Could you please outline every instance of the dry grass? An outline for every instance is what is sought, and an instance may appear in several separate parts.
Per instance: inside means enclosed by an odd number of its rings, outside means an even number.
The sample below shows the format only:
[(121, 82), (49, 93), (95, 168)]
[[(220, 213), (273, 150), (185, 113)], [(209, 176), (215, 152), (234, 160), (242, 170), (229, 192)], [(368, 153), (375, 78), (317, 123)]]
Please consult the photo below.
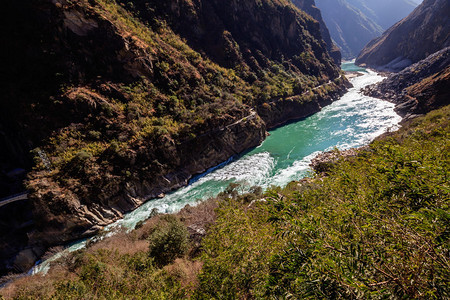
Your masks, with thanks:
[(198, 275), (203, 265), (202, 261), (193, 261), (182, 258), (177, 258), (174, 263), (164, 267), (164, 270), (168, 272), (172, 277), (178, 279), (184, 288), (192, 288), (198, 285)]
[(177, 215), (179, 216), (181, 221), (188, 227), (193, 225), (200, 226), (206, 229), (212, 224), (213, 224), (216, 219), (216, 214), (215, 210), (217, 209), (219, 204), (216, 199), (209, 199), (195, 206), (186, 205)]
[[(81, 252), (76, 252), (61, 258), (53, 263), (51, 268), (47, 275), (41, 275), (27, 276), (11, 278), (11, 283), (0, 290), (0, 298), (11, 299), (22, 297), (33, 299), (38, 298), (45, 299), (56, 292), (55, 283), (71, 280), (75, 281), (79, 279), (80, 269), (87, 257), (94, 256), (105, 249), (111, 251), (114, 257), (119, 257), (127, 255), (135, 255), (141, 253), (147, 253), (149, 248), (149, 241), (147, 240), (158, 224), (160, 224), (162, 215), (158, 215), (148, 220), (140, 227), (130, 233), (121, 232), (113, 236), (91, 244)], [(194, 257), (198, 255), (201, 238), (197, 235), (193, 235), (190, 239), (196, 239), (191, 241), (191, 249), (187, 258), (176, 258), (175, 262), (164, 267), (163, 270), (180, 283), (182, 287), (192, 291), (198, 285), (198, 275), (202, 267), (202, 262), (192, 259)], [(202, 228), (206, 230), (213, 224), (216, 218), (215, 210), (218, 206), (218, 201), (215, 199), (211, 199), (194, 206), (188, 205), (184, 208), (176, 215), (183, 223), (187, 227)], [(44, 256), (48, 257), (62, 250), (61, 246), (50, 249)], [(114, 258), (111, 262), (111, 264), (115, 264)]]
[(134, 239), (133, 235), (129, 235), (125, 233), (121, 233), (111, 237), (94, 244), (91, 247), (87, 248), (87, 253), (93, 253), (99, 250), (104, 249), (112, 249), (118, 253), (118, 254), (123, 255), (127, 254), (131, 255), (135, 254), (139, 252), (144, 252), (148, 250), (148, 246), (149, 244), (147, 240), (143, 239)]
[[(77, 277), (75, 273), (68, 271), (66, 267), (61, 264), (56, 264), (46, 276), (42, 275), (24, 276), (15, 280), (0, 290), (0, 300), (2, 296), (6, 299), (15, 299), (19, 297), (26, 299), (34, 299), (38, 298), (45, 299), (47, 295), (53, 294), (55, 290), (53, 283), (63, 280), (73, 280)], [(32, 297), (26, 295), (34, 295)]]

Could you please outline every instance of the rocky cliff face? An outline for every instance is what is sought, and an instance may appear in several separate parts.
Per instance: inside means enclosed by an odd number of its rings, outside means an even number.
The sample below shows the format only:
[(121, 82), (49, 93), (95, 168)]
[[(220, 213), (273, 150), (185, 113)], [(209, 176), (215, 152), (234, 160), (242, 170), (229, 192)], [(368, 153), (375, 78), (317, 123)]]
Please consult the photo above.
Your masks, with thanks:
[(186, 184), (191, 176), (202, 172), (234, 155), (259, 144), (266, 136), (266, 128), (316, 112), (344, 91), (346, 82), (328, 54), (317, 22), (287, 1), (190, 1), (91, 1), (42, 0), (24, 3), (9, 2), (4, 5), (8, 14), (2, 20), (5, 40), (12, 41), (2, 54), (9, 77), (2, 80), (4, 99), (0, 104), (2, 138), (9, 146), (0, 161), (5, 170), (18, 165), (29, 172), (27, 186), (35, 224), (33, 231), (24, 233), (19, 244), (27, 248), (14, 257), (9, 250), (0, 249), (3, 260), (2, 270), (24, 270), (45, 248), (90, 235), (147, 200)]
[(293, 4), (300, 9), (307, 13), (319, 22), (321, 34), (323, 39), (327, 45), (327, 49), (330, 55), (333, 59), (338, 66), (341, 62), (342, 56), (340, 51), (338, 47), (334, 43), (331, 38), (329, 31), (322, 17), (321, 11), (317, 7), (314, 0), (292, 0)]
[(316, 0), (317, 6), (321, 11), (332, 38), (341, 50), (344, 58), (349, 59), (355, 58), (358, 54), (369, 41), (379, 36), (387, 29), (396, 22), (405, 17), (414, 9), (415, 5), (407, 0), (398, 0), (394, 1), (388, 0), (379, 1), (367, 0)]
[(429, 112), (442, 106), (450, 104), (450, 47), (446, 48), (431, 55), (425, 59), (405, 69), (398, 73), (391, 74), (387, 79), (376, 85), (370, 86), (365, 89), (365, 94), (375, 97), (387, 100), (397, 104), (396, 111), (406, 119)]
[[(205, 54), (221, 66), (230, 67), (244, 66), (255, 72), (263, 70), (270, 66), (271, 61), (282, 61), (296, 63), (292, 59), (310, 49), (316, 58), (322, 56), (326, 48), (321, 35), (321, 29), (318, 23), (303, 12), (295, 9), (290, 1), (285, 0), (277, 1), (230, 1), (226, 6), (223, 1), (215, 0), (175, 1), (157, 1), (149, 7), (147, 1), (133, 0), (133, 11), (138, 12), (141, 20), (152, 23), (156, 19), (163, 19), (177, 33), (187, 40), (188, 44), (201, 53)], [(325, 58), (320, 69), (327, 72), (336, 72), (331, 63)]]
[(450, 15), (450, 3), (446, 0), (425, 0), (422, 4), (413, 11), (410, 15), (393, 26), (380, 37), (373, 40), (363, 49), (356, 60), (356, 64), (364, 64), (371, 67), (382, 70), (387, 70), (398, 71), (446, 47), (450, 46), (450, 20), (448, 16)]

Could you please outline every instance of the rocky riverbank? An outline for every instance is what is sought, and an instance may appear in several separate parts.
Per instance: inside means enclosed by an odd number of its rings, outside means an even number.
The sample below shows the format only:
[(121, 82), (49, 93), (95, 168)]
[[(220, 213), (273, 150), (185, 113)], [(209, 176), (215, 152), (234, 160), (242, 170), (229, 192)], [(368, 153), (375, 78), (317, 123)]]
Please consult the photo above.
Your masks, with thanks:
[(366, 87), (363, 91), (366, 95), (386, 100), (395, 103), (397, 113), (406, 119), (421, 115), (445, 105), (449, 104), (450, 94), (450, 46), (429, 56), (425, 59), (397, 73), (393, 73), (380, 83)]
[(321, 153), (312, 159), (310, 166), (316, 173), (321, 174), (326, 174), (330, 169), (338, 160), (358, 156), (361, 151), (366, 151), (370, 149), (369, 146), (364, 146), (357, 148), (352, 148), (340, 151), (341, 150), (334, 150)]

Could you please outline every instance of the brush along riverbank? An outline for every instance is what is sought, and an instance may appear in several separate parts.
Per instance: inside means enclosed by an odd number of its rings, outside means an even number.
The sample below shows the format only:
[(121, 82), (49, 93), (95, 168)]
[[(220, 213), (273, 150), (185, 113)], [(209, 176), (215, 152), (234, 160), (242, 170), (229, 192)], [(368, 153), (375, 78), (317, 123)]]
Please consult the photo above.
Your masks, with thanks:
[(47, 275), (20, 279), (0, 291), (5, 298), (127, 298), (192, 298), (196, 299), (227, 298), (263, 298), (292, 296), (296, 298), (445, 298), (449, 296), (449, 185), (449, 131), (450, 108), (448, 106), (406, 123), (399, 131), (387, 134), (370, 144), (369, 149), (362, 151), (356, 156), (338, 160), (321, 173), (309, 178), (293, 182), (284, 188), (274, 187), (263, 194), (257, 187), (251, 193), (239, 194), (239, 187), (231, 186), (216, 198), (194, 207), (187, 207), (178, 214), (156, 216), (131, 233), (114, 236), (58, 261)]

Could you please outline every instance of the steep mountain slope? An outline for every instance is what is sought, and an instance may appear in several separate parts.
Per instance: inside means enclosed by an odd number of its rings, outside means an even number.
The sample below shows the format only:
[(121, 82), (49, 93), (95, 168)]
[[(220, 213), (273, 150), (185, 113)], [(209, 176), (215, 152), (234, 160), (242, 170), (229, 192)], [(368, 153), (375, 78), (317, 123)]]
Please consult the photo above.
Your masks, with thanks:
[[(2, 20), (1, 29), (10, 44), (2, 49), (3, 73), (8, 75), (1, 82), (4, 99), (0, 103), (1, 138), (7, 149), (0, 159), (2, 171), (20, 167), (29, 171), (27, 185), (35, 223), (33, 232), (25, 232), (18, 243), (4, 238), (1, 243), (2, 271), (13, 269), (23, 271), (48, 247), (93, 234), (109, 223), (151, 198), (186, 184), (192, 175), (200, 173), (234, 155), (259, 144), (266, 136), (266, 129), (296, 118), (304, 117), (319, 110), (343, 92), (345, 80), (328, 54), (317, 22), (285, 0), (221, 1), (217, 0), (177, 1), (124, 1), (100, 0), (92, 1), (41, 0), (25, 3), (8, 2), (3, 6), (8, 13)], [(2, 232), (11, 232), (10, 224), (2, 224)], [(17, 251), (26, 244), (28, 248), (14, 258)]]
[(316, 2), (318, 7), (321, 11), (332, 38), (342, 51), (342, 54), (345, 59), (350, 59), (356, 57), (363, 47), (371, 40), (381, 35), (390, 26), (408, 15), (414, 9), (415, 5), (408, 0), (403, 0), (391, 1), (387, 0), (383, 1), (359, 0), (317, 0)]
[(446, 47), (450, 46), (450, 2), (447, 0), (426, 0), (418, 7), (406, 18), (396, 24), (388, 30), (380, 37), (373, 40), (363, 49), (356, 60), (356, 64), (365, 64), (371, 67), (379, 69), (401, 70), (411, 64), (417, 62), (438, 51)]
[(327, 49), (331, 57), (332, 57), (336, 64), (340, 64), (342, 56), (338, 47), (334, 43), (331, 38), (329, 31), (322, 17), (321, 11), (317, 7), (314, 0), (292, 0), (293, 4), (300, 9), (307, 13), (319, 22), (322, 36), (323, 39), (327, 45)]

